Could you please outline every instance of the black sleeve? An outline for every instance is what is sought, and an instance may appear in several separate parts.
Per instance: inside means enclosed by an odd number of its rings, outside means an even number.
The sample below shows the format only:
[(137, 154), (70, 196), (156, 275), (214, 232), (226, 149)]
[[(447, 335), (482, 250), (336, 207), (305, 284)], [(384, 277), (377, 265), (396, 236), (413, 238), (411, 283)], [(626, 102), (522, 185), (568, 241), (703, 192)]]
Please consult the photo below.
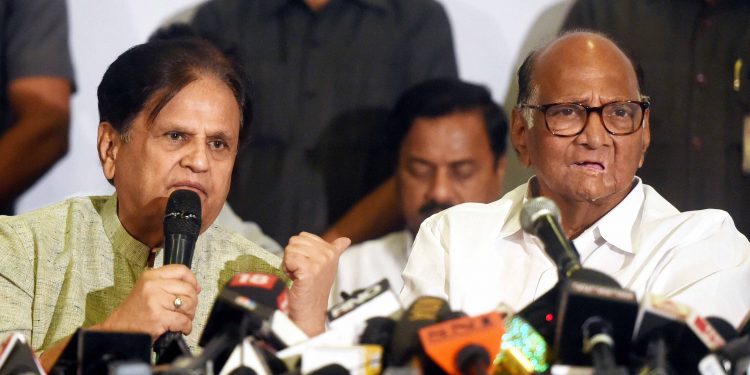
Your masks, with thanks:
[(454, 48), (452, 32), (448, 17), (442, 5), (434, 1), (418, 1), (424, 4), (407, 26), (406, 44), (405, 49), (410, 54), (406, 59), (407, 64), (405, 68), (407, 80), (407, 87), (431, 78), (446, 77), (457, 77), (458, 73)]
[(73, 84), (74, 80), (74, 75), (68, 41), (68, 25), (66, 4), (65, 0), (12, 0), (8, 5), (8, 11), (4, 39), (1, 43), (7, 43), (5, 54), (7, 66), (7, 77), (8, 81), (23, 77), (36, 76), (50, 76), (66, 78)]

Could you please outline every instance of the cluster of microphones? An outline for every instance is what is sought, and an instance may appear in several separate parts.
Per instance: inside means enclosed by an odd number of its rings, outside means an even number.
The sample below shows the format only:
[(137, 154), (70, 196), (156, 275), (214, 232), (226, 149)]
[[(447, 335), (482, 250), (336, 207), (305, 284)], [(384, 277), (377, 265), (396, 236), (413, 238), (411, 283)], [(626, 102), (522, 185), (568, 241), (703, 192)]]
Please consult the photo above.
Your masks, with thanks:
[[(517, 313), (502, 304), (492, 311), (474, 317), (452, 309), (446, 300), (430, 296), (419, 297), (405, 310), (386, 279), (351, 294), (328, 311), (326, 332), (309, 338), (287, 317), (287, 288), (285, 282), (272, 274), (242, 273), (235, 275), (218, 295), (199, 341), (201, 352), (192, 354), (180, 333), (166, 333), (152, 344), (149, 335), (78, 330), (50, 373), (55, 374), (107, 374), (130, 375), (153, 374), (394, 374), (561, 374), (565, 373), (618, 374), (718, 374), (727, 375), (750, 374), (750, 330), (747, 323), (738, 330), (721, 318), (702, 317), (687, 306), (655, 296), (645, 296), (639, 304), (633, 292), (623, 289), (609, 275), (582, 267), (573, 243), (564, 236), (559, 223), (559, 211), (551, 200), (539, 197), (525, 204), (521, 216), (523, 230), (538, 236), (558, 268), (558, 283), (548, 292)], [(182, 263), (190, 266), (194, 244), (200, 225), (200, 202), (193, 192), (179, 190), (170, 197), (165, 218), (165, 263)], [(0, 374), (39, 374), (43, 372), (22, 335), (12, 335), (0, 348)]]

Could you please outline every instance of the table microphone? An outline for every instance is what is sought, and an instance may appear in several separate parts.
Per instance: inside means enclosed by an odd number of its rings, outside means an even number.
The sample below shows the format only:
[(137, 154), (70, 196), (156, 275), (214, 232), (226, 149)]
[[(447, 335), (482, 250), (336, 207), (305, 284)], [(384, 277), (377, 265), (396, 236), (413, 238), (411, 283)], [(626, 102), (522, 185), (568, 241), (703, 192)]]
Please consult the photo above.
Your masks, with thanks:
[(551, 256), (558, 267), (558, 271), (561, 276), (560, 279), (570, 276), (572, 273), (581, 268), (580, 258), (572, 243), (565, 235), (560, 223), (560, 213), (559, 209), (551, 199), (544, 197), (538, 197), (530, 200), (523, 205), (520, 214), (520, 220), (523, 230), (540, 238), (544, 245), (547, 253)]

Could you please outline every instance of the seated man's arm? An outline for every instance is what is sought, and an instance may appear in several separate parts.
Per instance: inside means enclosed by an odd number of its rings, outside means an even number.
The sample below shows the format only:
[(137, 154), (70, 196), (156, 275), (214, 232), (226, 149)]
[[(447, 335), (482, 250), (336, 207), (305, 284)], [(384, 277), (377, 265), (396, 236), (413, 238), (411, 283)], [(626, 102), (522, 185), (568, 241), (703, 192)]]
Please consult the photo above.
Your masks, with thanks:
[(682, 231), (678, 230), (679, 244), (660, 258), (647, 283), (646, 292), (662, 296), (687, 305), (703, 316), (716, 316), (725, 319), (736, 327), (750, 311), (750, 247), (750, 242), (738, 232), (729, 216), (724, 212), (716, 210), (704, 210), (695, 214)]
[(337, 270), (339, 257), (351, 242), (348, 238), (339, 238), (330, 243), (315, 235), (303, 231), (299, 235), (291, 237), (284, 253), (282, 269), (292, 282), (289, 297), (289, 318), (310, 337), (322, 333), (325, 329), (325, 320), (329, 295)]
[(400, 212), (397, 200), (395, 177), (391, 177), (359, 201), (345, 213), (343, 217), (331, 226), (321, 237), (330, 243), (340, 237), (349, 237), (353, 243), (359, 243), (385, 234), (403, 226), (404, 219)]
[(22, 0), (5, 1), (10, 10), (3, 25), (4, 59), (3, 64), (5, 79), (3, 89), (8, 102), (10, 113), (14, 122), (0, 138), (0, 206), (12, 201), (32, 184), (66, 153), (68, 145), (70, 95), (73, 82), (73, 72), (68, 41), (68, 26), (66, 2), (55, 0), (26, 1)]
[(51, 77), (27, 77), (12, 81), (7, 90), (9, 102), (17, 120), (0, 139), (0, 182), (0, 205), (5, 205), (13, 201), (47, 171), (58, 160), (67, 153), (71, 86), (67, 79)]
[[(143, 272), (126, 298), (112, 313), (105, 321), (87, 328), (97, 330), (127, 332), (141, 332), (149, 334), (154, 341), (167, 331), (190, 334), (197, 304), (200, 288), (194, 275), (186, 266), (179, 264), (171, 264)], [(62, 353), (71, 337), (67, 337), (46, 348), (39, 358), (45, 370), (49, 371)], [(183, 303), (179, 306), (175, 306), (174, 301), (178, 295)]]
[[(67, 344), (68, 337), (46, 346), (47, 332), (41, 330), (48, 327), (35, 327), (34, 313), (35, 308), (45, 312), (55, 311), (56, 297), (49, 296), (51, 285), (37, 285), (36, 246), (41, 246), (36, 242), (31, 232), (24, 231), (24, 225), (9, 225), (7, 221), (0, 221), (0, 304), (0, 337), (17, 331), (30, 339), (31, 346), (40, 353), (40, 359), (45, 369), (50, 370)], [(167, 331), (190, 333), (200, 288), (192, 272), (183, 265), (168, 265), (157, 269), (144, 271), (129, 294), (106, 320), (90, 328), (117, 331), (146, 332), (154, 339)], [(175, 307), (174, 302), (177, 295), (182, 299), (182, 306)]]

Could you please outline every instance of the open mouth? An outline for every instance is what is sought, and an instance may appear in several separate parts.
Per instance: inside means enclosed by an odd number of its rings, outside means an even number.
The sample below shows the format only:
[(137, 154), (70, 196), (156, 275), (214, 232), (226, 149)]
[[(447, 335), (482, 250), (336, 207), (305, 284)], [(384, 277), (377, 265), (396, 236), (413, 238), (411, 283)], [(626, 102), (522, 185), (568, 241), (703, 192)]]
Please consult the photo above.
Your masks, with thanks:
[(605, 169), (604, 165), (602, 163), (590, 161), (581, 161), (583, 162), (578, 162), (574, 163), (576, 166), (590, 170), (600, 171), (604, 171)]

